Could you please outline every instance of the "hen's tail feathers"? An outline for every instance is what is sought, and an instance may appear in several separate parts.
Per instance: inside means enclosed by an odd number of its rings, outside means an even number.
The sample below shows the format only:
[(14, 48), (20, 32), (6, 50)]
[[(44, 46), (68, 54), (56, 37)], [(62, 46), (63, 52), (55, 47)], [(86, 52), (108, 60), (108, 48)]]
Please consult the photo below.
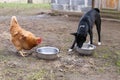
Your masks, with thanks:
[(18, 24), (16, 16), (12, 16), (10, 25), (13, 26), (11, 25)]

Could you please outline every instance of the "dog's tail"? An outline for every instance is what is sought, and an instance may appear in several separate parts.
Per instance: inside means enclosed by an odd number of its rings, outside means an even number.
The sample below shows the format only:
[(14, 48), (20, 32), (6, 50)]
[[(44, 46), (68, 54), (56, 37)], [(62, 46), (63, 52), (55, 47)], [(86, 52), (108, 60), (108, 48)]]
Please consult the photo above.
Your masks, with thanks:
[(98, 8), (94, 8), (94, 10), (96, 10), (99, 14), (100, 12), (100, 10)]

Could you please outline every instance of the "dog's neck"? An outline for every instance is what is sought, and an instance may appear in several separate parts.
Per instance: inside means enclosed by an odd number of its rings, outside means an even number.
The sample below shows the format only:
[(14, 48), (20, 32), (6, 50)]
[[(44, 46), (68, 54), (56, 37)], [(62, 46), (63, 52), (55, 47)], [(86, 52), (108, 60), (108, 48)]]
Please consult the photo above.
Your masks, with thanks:
[(85, 24), (86, 25), (83, 24), (79, 25), (78, 29), (79, 28), (77, 32), (77, 34), (81, 35), (86, 36), (88, 32), (88, 26)]

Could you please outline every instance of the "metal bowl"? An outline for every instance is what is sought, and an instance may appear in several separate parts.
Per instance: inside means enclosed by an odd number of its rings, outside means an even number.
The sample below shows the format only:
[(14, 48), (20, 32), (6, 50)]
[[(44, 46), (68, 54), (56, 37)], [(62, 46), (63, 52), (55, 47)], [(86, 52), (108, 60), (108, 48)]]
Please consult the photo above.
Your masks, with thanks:
[(36, 52), (37, 50), (37, 56), (38, 58), (47, 59), (55, 59), (59, 56), (57, 54), (59, 53), (59, 49), (55, 47), (51, 47), (47, 46), (48, 47), (43, 47), (37, 48)]
[(86, 43), (85, 42), (81, 48), (78, 48), (76, 45), (76, 48), (75, 48), (78, 53), (85, 55), (91, 55), (94, 51), (96, 48), (96, 46), (91, 44)]

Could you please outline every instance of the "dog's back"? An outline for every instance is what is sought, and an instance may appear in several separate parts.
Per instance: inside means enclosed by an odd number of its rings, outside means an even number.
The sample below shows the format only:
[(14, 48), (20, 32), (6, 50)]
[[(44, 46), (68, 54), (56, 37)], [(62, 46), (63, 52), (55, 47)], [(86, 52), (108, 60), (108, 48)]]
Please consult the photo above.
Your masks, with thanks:
[(98, 8), (94, 8), (94, 10), (96, 10), (99, 14), (100, 12), (100, 10)]
[(92, 28), (93, 23), (98, 19), (100, 19), (100, 10), (97, 8), (93, 8), (93, 9), (89, 11), (81, 17), (78, 27), (81, 25), (85, 25), (87, 22), (88, 26), (91, 26)]

